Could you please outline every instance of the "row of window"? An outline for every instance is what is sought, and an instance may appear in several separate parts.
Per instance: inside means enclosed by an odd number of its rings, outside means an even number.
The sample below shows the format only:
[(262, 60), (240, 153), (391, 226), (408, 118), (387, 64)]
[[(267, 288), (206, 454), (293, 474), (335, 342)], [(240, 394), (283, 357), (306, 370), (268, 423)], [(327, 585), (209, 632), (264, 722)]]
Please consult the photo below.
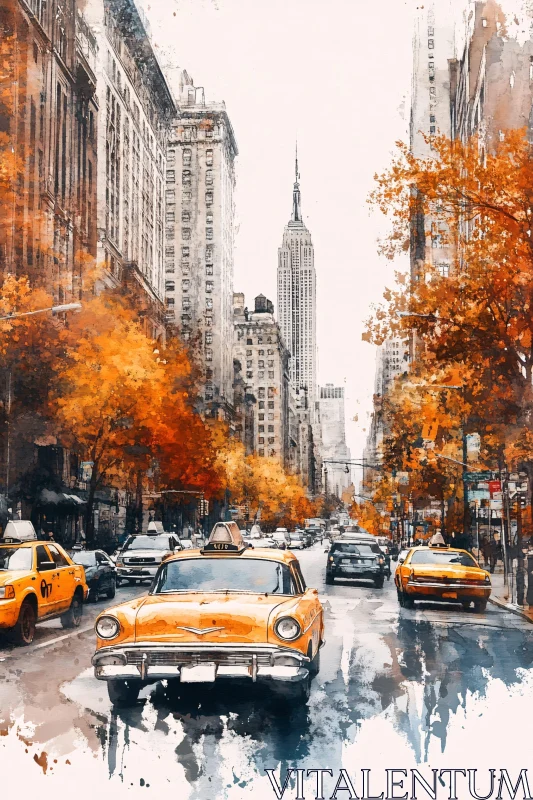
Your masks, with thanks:
[[(275, 444), (275, 437), (269, 437), (268, 439), (268, 443), (271, 444)], [(260, 445), (265, 443), (265, 438), (260, 436), (258, 439)], [(271, 455), (275, 455), (275, 451), (271, 451)]]
[[(191, 166), (192, 162), (192, 152), (191, 148), (182, 148), (182, 162), (184, 167)], [(172, 149), (167, 152), (167, 165), (171, 166), (175, 165), (176, 157), (176, 151)], [(208, 167), (213, 165), (213, 149), (206, 149), (206, 164)]]
[[(265, 364), (264, 360), (259, 360), (258, 363), (258, 367), (259, 369), (263, 369), (265, 368)], [(273, 369), (274, 365), (274, 360), (268, 360), (268, 367)], [(248, 360), (246, 364), (247, 368), (252, 368), (253, 364), (252, 360)]]
[[(265, 378), (265, 371), (263, 370), (259, 370), (257, 374), (257, 379), (261, 380)], [(268, 371), (268, 378), (272, 380), (276, 377), (274, 371)], [(245, 376), (249, 379), (253, 379), (253, 371), (247, 371)]]
[[(174, 194), (170, 199), (168, 189), (167, 192), (167, 208), (165, 217), (167, 223), (175, 223), (176, 219), (176, 214), (174, 206), (174, 199), (173, 201)], [(191, 212), (187, 210), (183, 210), (181, 214), (181, 219), (182, 223), (191, 223)], [(213, 212), (208, 212), (206, 215), (206, 225), (212, 225), (214, 219)]]
[[(265, 351), (261, 348), (258, 352), (259, 357), (260, 356), (264, 356), (265, 355)], [(251, 350), (246, 350), (246, 356), (248, 357), (253, 355), (253, 351)], [(268, 348), (267, 353), (269, 356), (274, 354), (275, 351), (273, 349), (269, 349)]]
[[(259, 433), (264, 433), (265, 431), (265, 426), (263, 425), (259, 425), (258, 428)], [(268, 432), (270, 433), (274, 433), (274, 425), (268, 425)]]
[[(192, 186), (192, 174), (191, 170), (186, 169), (182, 171), (182, 186)], [(176, 171), (173, 169), (167, 169), (166, 174), (166, 182), (171, 184), (176, 182)], [(214, 181), (213, 169), (207, 169), (205, 175), (205, 183), (209, 186), (213, 185)]]

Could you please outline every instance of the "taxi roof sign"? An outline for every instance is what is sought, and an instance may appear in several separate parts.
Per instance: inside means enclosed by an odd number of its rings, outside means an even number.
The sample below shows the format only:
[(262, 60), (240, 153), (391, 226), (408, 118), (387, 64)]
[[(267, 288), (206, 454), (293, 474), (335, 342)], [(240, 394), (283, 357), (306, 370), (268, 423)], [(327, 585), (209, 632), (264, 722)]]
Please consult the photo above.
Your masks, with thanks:
[(246, 544), (243, 539), (242, 534), (237, 524), (232, 520), (227, 522), (219, 522), (215, 524), (210, 535), (208, 542), (201, 551), (203, 553), (240, 553), (247, 549)]
[(4, 537), (0, 539), (0, 543), (8, 539), (11, 540), (18, 540), (19, 542), (32, 541), (37, 540), (37, 534), (31, 521), (27, 520), (10, 520), (7, 524), (4, 533)]

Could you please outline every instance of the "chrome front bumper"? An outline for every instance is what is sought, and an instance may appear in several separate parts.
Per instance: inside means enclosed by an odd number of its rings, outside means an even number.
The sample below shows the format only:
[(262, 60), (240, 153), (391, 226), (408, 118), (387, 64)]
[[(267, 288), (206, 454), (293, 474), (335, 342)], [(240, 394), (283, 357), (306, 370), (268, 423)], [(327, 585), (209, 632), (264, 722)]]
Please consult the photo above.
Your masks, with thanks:
[[(194, 666), (214, 663), (216, 667), (216, 680), (227, 678), (239, 679), (248, 678), (254, 682), (261, 681), (299, 682), (307, 678), (309, 673), (307, 666), (310, 659), (295, 650), (274, 645), (210, 644), (171, 645), (145, 642), (105, 647), (97, 650), (92, 659), (96, 678), (102, 680), (128, 680), (133, 679), (150, 682), (166, 679), (180, 679), (182, 666)], [(276, 661), (283, 656), (289, 656), (295, 660), (295, 665), (277, 665)]]
[(117, 575), (122, 578), (131, 579), (136, 579), (145, 580), (152, 579), (156, 574), (160, 564), (148, 565), (146, 566), (142, 565), (136, 566), (136, 565), (120, 567), (117, 567)]

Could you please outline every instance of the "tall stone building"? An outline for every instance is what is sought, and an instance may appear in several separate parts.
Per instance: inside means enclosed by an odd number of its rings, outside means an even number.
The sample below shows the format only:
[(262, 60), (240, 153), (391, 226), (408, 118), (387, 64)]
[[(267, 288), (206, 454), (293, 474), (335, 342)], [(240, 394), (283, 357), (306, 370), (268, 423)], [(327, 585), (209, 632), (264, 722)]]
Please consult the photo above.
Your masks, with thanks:
[(328, 493), (333, 494), (341, 499), (343, 491), (351, 484), (351, 469), (348, 464), (327, 462), (336, 462), (349, 461), (351, 457), (350, 451), (346, 444), (345, 419), (344, 387), (339, 387), (332, 384), (327, 384), (320, 387), (318, 399), (321, 434), (321, 450), (322, 458), (328, 474)]
[(10, 169), (9, 190), (3, 191), (0, 226), (0, 270), (29, 276), (32, 283), (41, 285), (53, 294), (57, 303), (81, 298), (82, 274), (87, 261), (96, 254), (96, 230), (95, 226), (97, 106), (95, 99), (96, 42), (74, 0), (30, 0), (26, 3), (18, 0), (3, 0), (0, 9), (0, 45), (2, 57), (2, 106), (0, 110), (0, 129), (6, 136), (6, 145), (13, 159), (4, 161), (5, 168)]
[(450, 59), (451, 99), (451, 136), (465, 141), (476, 132), (481, 138), (480, 157), (504, 137), (507, 129), (526, 129), (533, 140), (533, 39), (531, 35), (531, 11), (509, 18), (504, 13), (505, 3), (500, 4), (492, 0), (479, 0), (473, 4), (472, 13), (467, 17), (463, 47), (458, 58)]
[(142, 310), (147, 334), (159, 340), (165, 336), (164, 298), (164, 246), (166, 149), (171, 123), (176, 114), (176, 106), (151, 44), (147, 22), (133, 0), (95, 0), (87, 5), (87, 15), (98, 43), (97, 80), (99, 111), (97, 197), (98, 260), (103, 269), (100, 288), (121, 288), (132, 295)]
[(257, 402), (254, 424), (254, 441), (257, 455), (275, 458), (287, 467), (289, 456), (289, 355), (278, 324), (275, 320), (273, 304), (263, 295), (256, 296), (254, 309), (251, 313), (244, 306), (244, 294), (234, 294), (234, 339), (233, 356), (245, 367), (244, 378), (248, 393), (256, 398)]
[(297, 389), (306, 389), (308, 396), (309, 406), (313, 414), (316, 395), (317, 365), (316, 332), (316, 276), (314, 262), (314, 249), (309, 231), (303, 222), (299, 181), (298, 160), (296, 156), (292, 213), (291, 218), (284, 230), (282, 244), (278, 252), (277, 286), (279, 319), (282, 335), (291, 354), (291, 383)]
[(179, 328), (182, 336), (196, 348), (199, 362), (205, 369), (205, 391), (206, 413), (225, 418), (231, 417), (233, 400), (233, 359), (232, 352), (233, 330), (233, 273), (235, 161), (238, 151), (234, 133), (224, 103), (206, 103), (203, 88), (196, 88), (187, 73), (182, 72), (180, 86), (180, 115), (175, 121), (167, 152), (166, 191), (166, 224), (165, 257), (167, 318)]

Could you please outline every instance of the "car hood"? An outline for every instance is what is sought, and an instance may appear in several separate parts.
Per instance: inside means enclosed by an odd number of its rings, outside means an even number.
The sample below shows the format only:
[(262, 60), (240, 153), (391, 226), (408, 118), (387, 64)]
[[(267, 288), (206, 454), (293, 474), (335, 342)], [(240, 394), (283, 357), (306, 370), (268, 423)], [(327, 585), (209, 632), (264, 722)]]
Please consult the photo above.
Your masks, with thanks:
[(486, 572), (479, 567), (471, 566), (465, 566), (453, 564), (442, 565), (426, 564), (413, 564), (409, 565), (413, 571), (415, 577), (429, 577), (441, 580), (473, 579), (476, 580), (484, 579)]
[(5, 571), (0, 571), (0, 587), (1, 587), (7, 584), (11, 584), (16, 585), (17, 582), (25, 580), (33, 575), (33, 572), (30, 570), (9, 570)]
[(231, 593), (226, 594), (214, 593), (186, 593), (167, 595), (151, 595), (138, 607), (135, 622), (135, 640), (140, 641), (188, 643), (266, 643), (269, 619), (273, 612), (285, 605), (294, 603), (294, 597), (278, 598), (266, 595)]

